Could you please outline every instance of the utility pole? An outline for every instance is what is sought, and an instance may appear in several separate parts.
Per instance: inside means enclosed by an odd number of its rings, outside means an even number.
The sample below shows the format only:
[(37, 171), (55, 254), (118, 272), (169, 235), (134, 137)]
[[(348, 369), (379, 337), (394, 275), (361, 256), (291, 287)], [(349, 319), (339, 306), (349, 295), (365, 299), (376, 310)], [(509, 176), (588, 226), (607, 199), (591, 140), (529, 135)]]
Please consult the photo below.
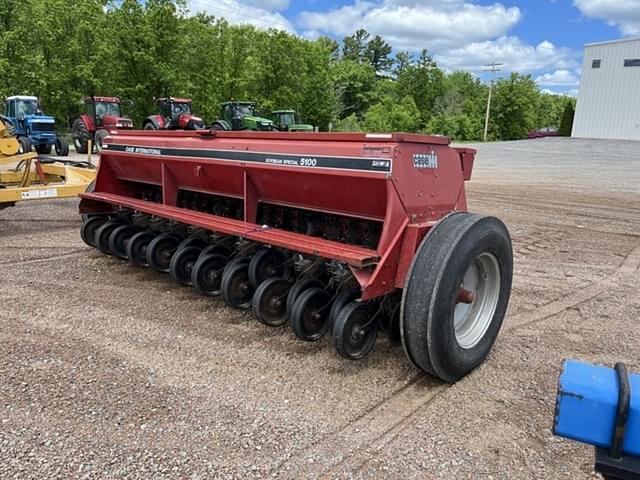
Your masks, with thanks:
[(485, 143), (487, 141), (488, 127), (492, 94), (492, 90), (493, 84), (495, 80), (496, 73), (502, 69), (498, 68), (504, 64), (500, 63), (493, 62), (492, 64), (485, 65), (485, 67), (490, 67), (483, 70), (491, 72), (491, 79), (490, 81), (488, 98), (486, 112), (484, 130), (484, 134), (483, 139)]

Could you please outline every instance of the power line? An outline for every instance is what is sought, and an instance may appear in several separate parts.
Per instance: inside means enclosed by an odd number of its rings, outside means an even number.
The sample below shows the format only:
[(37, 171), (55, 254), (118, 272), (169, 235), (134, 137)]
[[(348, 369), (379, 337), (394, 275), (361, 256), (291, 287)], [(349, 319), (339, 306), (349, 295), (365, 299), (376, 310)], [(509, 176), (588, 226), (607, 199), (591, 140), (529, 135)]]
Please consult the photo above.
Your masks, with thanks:
[(492, 94), (492, 89), (495, 79), (496, 73), (502, 69), (498, 68), (504, 64), (502, 63), (491, 62), (493, 63), (485, 65), (485, 67), (490, 67), (482, 70), (486, 72), (491, 72), (491, 78), (489, 86), (489, 91), (487, 105), (485, 120), (484, 130), (484, 134), (483, 138), (485, 143), (487, 141), (488, 127)]

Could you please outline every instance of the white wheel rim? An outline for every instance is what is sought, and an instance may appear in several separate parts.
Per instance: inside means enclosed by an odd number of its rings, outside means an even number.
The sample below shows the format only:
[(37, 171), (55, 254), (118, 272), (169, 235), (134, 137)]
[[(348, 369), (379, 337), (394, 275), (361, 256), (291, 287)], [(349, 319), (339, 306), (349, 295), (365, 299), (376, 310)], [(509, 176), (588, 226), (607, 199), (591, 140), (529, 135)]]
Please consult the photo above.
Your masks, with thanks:
[(501, 279), (498, 261), (494, 255), (489, 253), (483, 253), (476, 257), (465, 273), (460, 287), (472, 293), (474, 300), (470, 303), (457, 303), (454, 312), (454, 327), (456, 340), (462, 349), (470, 349), (476, 346), (483, 338), (492, 322), (497, 307), (500, 291)]

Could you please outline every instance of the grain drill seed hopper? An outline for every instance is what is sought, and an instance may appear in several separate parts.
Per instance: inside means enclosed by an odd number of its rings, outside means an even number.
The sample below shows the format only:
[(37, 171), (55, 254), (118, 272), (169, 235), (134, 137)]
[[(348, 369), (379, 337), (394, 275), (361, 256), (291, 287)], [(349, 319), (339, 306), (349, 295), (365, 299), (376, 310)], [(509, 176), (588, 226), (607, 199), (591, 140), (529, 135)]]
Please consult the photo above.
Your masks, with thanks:
[(331, 331), (338, 354), (350, 359), (363, 359), (373, 348), (380, 331), (388, 335), (391, 343), (402, 344), (409, 359), (419, 368), (450, 383), (459, 379), (485, 360), (499, 332), (509, 299), (512, 279), (512, 247), (508, 230), (498, 218), (467, 213), (464, 181), (470, 179), (475, 150), (451, 147), (445, 137), (402, 134), (368, 134), (227, 132), (201, 130), (193, 132), (121, 132), (105, 142), (94, 191), (82, 194), (80, 209), (85, 219), (80, 233), (86, 243), (106, 253), (170, 274), (179, 284), (191, 285), (203, 295), (220, 295), (231, 308), (251, 309), (257, 320), (270, 327), (289, 323), (297, 338), (315, 342)]

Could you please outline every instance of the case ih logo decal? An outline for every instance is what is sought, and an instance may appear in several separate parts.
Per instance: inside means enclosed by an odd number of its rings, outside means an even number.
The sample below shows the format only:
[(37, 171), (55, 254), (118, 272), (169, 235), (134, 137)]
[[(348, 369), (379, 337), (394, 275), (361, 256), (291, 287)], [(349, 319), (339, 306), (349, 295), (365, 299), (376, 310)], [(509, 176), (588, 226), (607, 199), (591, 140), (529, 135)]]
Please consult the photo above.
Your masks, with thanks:
[(143, 147), (113, 144), (103, 146), (109, 151), (161, 156), (200, 158), (205, 158), (217, 160), (227, 160), (256, 163), (261, 163), (302, 168), (327, 168), (389, 173), (392, 165), (390, 160), (356, 157), (341, 157), (310, 155), (298, 155), (230, 150), (190, 149), (151, 147)]
[(419, 153), (413, 154), (413, 164), (415, 168), (424, 169), (434, 169), (438, 168), (438, 155), (433, 151), (430, 153)]

